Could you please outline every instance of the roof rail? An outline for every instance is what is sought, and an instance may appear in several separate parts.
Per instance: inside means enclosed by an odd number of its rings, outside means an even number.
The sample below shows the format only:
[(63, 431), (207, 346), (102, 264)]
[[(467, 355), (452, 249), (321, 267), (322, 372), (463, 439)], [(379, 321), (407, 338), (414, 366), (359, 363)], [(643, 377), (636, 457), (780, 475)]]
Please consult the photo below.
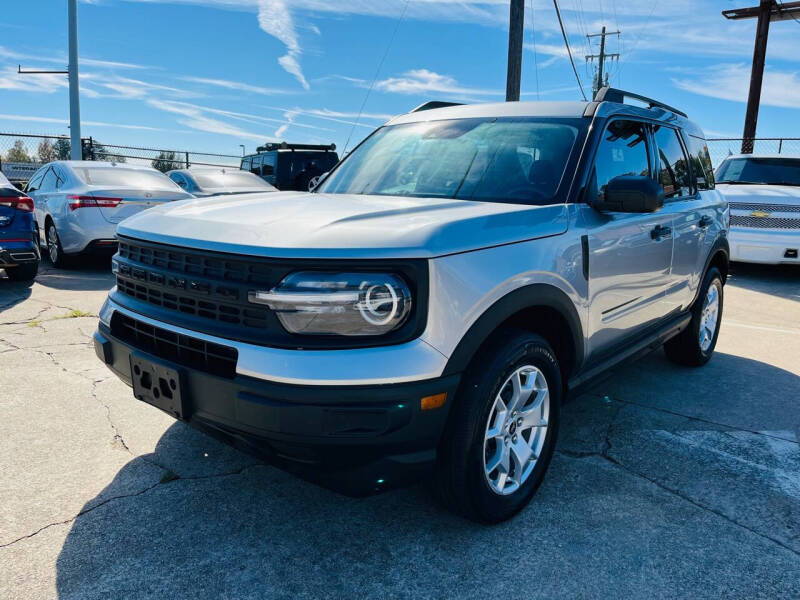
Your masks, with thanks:
[(658, 101), (638, 94), (615, 88), (606, 86), (599, 89), (594, 99), (595, 102), (601, 102), (605, 101), (623, 103), (625, 98), (629, 98), (637, 100), (647, 104), (649, 108), (658, 107), (670, 111), (686, 118), (688, 118), (687, 114), (673, 107)]
[(450, 102), (444, 101), (428, 101), (418, 106), (410, 111), (408, 112), (413, 113), (428, 110), (462, 105), (463, 103)]
[(324, 145), (302, 144), (292, 144), (285, 142), (274, 142), (265, 144), (257, 147), (256, 152), (266, 152), (278, 150), (305, 150), (328, 151), (333, 151), (337, 148), (335, 144)]

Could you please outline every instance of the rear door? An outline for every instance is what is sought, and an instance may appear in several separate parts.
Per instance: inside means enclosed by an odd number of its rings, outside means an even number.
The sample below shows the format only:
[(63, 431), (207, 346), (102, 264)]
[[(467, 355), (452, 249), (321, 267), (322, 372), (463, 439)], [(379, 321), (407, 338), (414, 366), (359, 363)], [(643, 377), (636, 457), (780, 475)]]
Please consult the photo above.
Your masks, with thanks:
[[(663, 211), (644, 213), (599, 212), (585, 203), (582, 209), (587, 229), (589, 257), (589, 352), (594, 357), (639, 334), (666, 316), (669, 311), (664, 302), (664, 293), (670, 279), (672, 252), (672, 215)], [(652, 175), (654, 171), (648, 126), (644, 123), (628, 119), (616, 119), (606, 126), (596, 152), (587, 190), (587, 199), (594, 194), (602, 194), (606, 185), (612, 178), (622, 175)]]
[(673, 221), (673, 256), (670, 282), (665, 292), (665, 300), (670, 310), (679, 310), (685, 308), (691, 303), (698, 285), (701, 269), (698, 265), (703, 238), (710, 221), (708, 216), (704, 217), (703, 202), (692, 179), (692, 174), (687, 154), (682, 137), (678, 131), (668, 126), (659, 124), (653, 126), (654, 141), (657, 157), (658, 178), (664, 189), (664, 213), (672, 215)]

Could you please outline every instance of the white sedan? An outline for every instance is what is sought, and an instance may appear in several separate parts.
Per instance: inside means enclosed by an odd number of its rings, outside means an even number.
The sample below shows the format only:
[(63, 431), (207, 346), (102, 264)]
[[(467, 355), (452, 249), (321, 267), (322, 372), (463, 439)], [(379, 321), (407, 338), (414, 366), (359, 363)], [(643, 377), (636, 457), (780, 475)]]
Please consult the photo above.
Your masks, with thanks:
[(800, 157), (788, 157), (784, 155), (731, 155), (722, 162), (716, 172), (717, 190), (723, 193), (729, 202), (730, 212), (730, 235), (731, 261), (772, 264), (800, 264), (798, 253), (800, 249)]

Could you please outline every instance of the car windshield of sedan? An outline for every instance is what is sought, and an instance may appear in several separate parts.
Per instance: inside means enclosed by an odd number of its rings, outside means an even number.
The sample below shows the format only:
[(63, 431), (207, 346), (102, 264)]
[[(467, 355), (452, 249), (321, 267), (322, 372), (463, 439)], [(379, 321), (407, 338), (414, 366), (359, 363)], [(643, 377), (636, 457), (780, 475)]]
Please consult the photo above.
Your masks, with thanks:
[(274, 187), (259, 177), (248, 172), (240, 171), (221, 171), (214, 172), (189, 172), (201, 188), (219, 189), (232, 189), (243, 188), (252, 189), (257, 188), (266, 191), (278, 191)]
[(771, 158), (734, 158), (724, 161), (719, 168), (716, 178), (716, 183), (745, 184), (763, 184), (800, 186), (800, 158), (785, 158), (773, 157)]
[(471, 118), (410, 123), (383, 127), (368, 138), (341, 163), (322, 184), (317, 192), (336, 194), (365, 194), (458, 199), (533, 204), (549, 204), (553, 202), (578, 134), (578, 123), (572, 119), (484, 118)]

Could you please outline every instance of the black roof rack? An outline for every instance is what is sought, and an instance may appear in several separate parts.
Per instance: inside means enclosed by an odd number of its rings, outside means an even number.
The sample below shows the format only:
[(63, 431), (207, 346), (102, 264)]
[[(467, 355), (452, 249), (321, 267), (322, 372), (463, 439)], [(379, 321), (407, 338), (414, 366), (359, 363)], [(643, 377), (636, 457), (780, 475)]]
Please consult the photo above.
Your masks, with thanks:
[(418, 106), (410, 111), (408, 112), (413, 113), (428, 110), (462, 105), (463, 103), (450, 102), (444, 101), (428, 101)]
[(268, 143), (261, 146), (257, 147), (256, 152), (266, 152), (278, 150), (305, 150), (328, 151), (333, 151), (337, 148), (335, 144), (324, 145), (302, 144), (292, 144), (285, 142), (278, 142)]
[(658, 101), (638, 94), (615, 88), (606, 86), (598, 90), (593, 101), (598, 102), (608, 101), (611, 102), (624, 103), (624, 98), (629, 98), (637, 100), (647, 104), (649, 108), (657, 107), (670, 111), (686, 118), (688, 118), (687, 114), (673, 107)]

